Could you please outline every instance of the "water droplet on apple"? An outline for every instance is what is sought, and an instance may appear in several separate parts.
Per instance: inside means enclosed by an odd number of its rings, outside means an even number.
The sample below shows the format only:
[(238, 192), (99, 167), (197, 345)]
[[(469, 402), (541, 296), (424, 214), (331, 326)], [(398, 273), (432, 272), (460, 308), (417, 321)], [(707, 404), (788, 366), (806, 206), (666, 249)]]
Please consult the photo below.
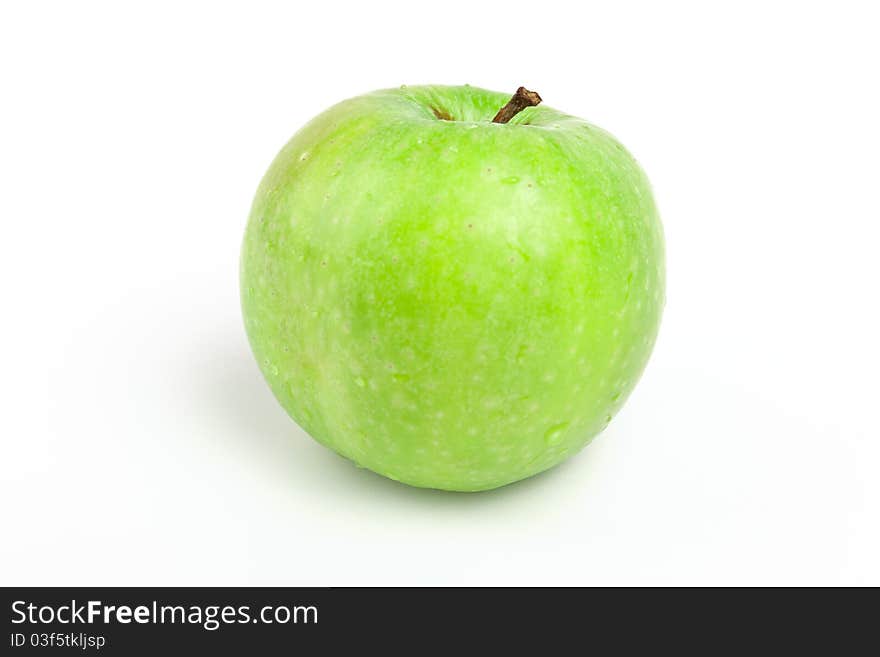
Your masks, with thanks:
[(544, 438), (545, 442), (549, 445), (555, 445), (560, 443), (563, 439), (565, 430), (569, 427), (569, 422), (564, 422), (552, 426), (545, 431)]
[(510, 176), (501, 179), (502, 184), (515, 184), (519, 182), (519, 177), (515, 176)]

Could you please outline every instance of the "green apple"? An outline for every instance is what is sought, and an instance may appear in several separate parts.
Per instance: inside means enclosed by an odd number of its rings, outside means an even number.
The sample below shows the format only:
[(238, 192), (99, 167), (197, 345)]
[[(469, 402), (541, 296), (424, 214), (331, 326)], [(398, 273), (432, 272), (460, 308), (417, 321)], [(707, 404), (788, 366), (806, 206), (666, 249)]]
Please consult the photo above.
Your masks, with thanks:
[(240, 274), (243, 314), (251, 346), (269, 386), (283, 407), (316, 440), (365, 468), (410, 485), (460, 491), (491, 489), (534, 475), (572, 456), (608, 425), (639, 379), (654, 344), (665, 299), (664, 240), (648, 180), (635, 160), (610, 134), (578, 118), (536, 103), (541, 99), (521, 88), (514, 97), (473, 87), (420, 86), (378, 91), (339, 103), (305, 125), (277, 155), (256, 193), (243, 245)]

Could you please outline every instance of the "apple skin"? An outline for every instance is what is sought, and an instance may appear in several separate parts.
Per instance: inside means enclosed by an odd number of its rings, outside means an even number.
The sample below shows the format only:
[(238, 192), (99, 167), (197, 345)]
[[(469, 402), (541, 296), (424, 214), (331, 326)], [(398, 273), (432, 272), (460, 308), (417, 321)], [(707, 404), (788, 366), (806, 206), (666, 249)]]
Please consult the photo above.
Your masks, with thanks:
[(632, 156), (607, 132), (544, 105), (525, 109), (504, 125), (490, 121), (511, 96), (472, 87), (420, 86), (378, 91), (339, 103), (305, 125), (279, 153), (259, 186), (246, 230), (241, 259), (241, 296), (246, 330), (260, 369), (283, 408), (316, 440), (363, 467), (409, 485), (458, 491), (493, 489), (544, 471), (577, 452), (608, 425), (639, 379), (655, 342), (665, 299), (664, 239), (648, 180)]

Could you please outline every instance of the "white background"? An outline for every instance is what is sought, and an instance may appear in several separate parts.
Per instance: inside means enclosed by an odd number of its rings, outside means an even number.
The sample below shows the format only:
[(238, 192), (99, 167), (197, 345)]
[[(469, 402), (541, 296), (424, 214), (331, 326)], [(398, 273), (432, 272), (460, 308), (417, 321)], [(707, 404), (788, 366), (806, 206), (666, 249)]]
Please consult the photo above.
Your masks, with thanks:
[[(878, 428), (878, 245), (880, 241), (880, 152), (877, 18), (870, 3), (586, 3), (444, 2), (202, 3), (4, 3), (0, 16), (0, 229), (2, 236), (0, 583), (121, 585), (562, 584), (880, 584), (880, 432)], [(584, 452), (550, 473), (493, 492), (467, 495), (412, 489), (359, 469), (314, 442), (288, 419), (263, 382), (246, 344), (238, 303), (238, 253), (252, 194), (275, 153), (302, 123), (344, 97), (404, 83), (467, 83), (511, 92), (520, 84), (539, 90), (548, 105), (588, 119), (614, 133), (637, 156), (652, 180), (665, 225), (668, 250), (668, 302), (659, 343), (643, 380), (613, 424)]]

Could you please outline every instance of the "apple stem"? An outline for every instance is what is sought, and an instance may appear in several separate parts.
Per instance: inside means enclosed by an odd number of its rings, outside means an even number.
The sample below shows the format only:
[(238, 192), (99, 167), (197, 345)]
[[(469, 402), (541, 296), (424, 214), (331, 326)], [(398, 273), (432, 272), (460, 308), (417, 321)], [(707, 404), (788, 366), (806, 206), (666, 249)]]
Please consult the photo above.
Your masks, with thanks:
[(521, 85), (505, 106), (500, 109), (493, 119), (492, 123), (507, 123), (517, 114), (527, 107), (537, 106), (542, 100), (538, 93), (528, 90)]

